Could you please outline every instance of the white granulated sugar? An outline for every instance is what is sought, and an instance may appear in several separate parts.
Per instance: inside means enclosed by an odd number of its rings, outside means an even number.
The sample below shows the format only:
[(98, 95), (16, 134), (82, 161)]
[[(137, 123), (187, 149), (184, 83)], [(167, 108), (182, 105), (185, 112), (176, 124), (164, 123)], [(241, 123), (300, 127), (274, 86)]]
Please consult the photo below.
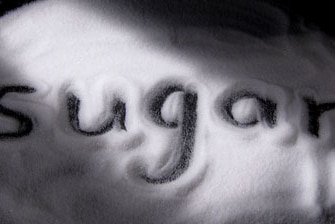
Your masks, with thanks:
[(331, 39), (318, 32), (308, 32), (299, 36), (286, 35), (266, 40), (231, 30), (220, 34), (222, 38), (217, 39), (213, 33), (196, 28), (179, 28), (174, 30), (134, 17), (125, 18), (119, 9), (112, 6), (96, 7), (94, 1), (64, 0), (44, 0), (25, 6), (1, 18), (0, 25), (0, 223), (24, 224), (29, 223), (101, 224), (112, 223), (200, 223), (327, 223), (323, 215), (334, 216), (335, 196), (335, 150), (333, 137), (335, 66), (334, 44)]

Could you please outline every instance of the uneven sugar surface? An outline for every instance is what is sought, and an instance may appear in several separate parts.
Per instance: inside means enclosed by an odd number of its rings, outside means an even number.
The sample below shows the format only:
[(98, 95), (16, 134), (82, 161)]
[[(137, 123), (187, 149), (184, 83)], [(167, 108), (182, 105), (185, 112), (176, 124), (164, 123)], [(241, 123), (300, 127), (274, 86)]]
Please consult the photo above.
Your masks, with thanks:
[(335, 196), (334, 105), (335, 99), (334, 84), (335, 58), (332, 41), (321, 33), (309, 32), (298, 37), (285, 36), (264, 40), (249, 36), (238, 31), (227, 31), (218, 39), (206, 31), (194, 28), (179, 29), (173, 32), (167, 27), (160, 27), (138, 18), (125, 18), (112, 6), (92, 7), (95, 3), (83, 1), (49, 1), (38, 2), (8, 14), (0, 20), (0, 156), (0, 223), (74, 223), (325, 223), (334, 216)]

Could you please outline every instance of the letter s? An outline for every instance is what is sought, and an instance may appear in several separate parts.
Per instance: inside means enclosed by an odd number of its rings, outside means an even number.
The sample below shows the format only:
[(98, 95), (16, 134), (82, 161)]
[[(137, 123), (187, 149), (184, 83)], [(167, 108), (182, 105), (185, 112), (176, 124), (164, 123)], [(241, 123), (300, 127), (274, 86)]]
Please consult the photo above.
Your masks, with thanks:
[[(18, 121), (19, 125), (17, 131), (13, 132), (0, 132), (0, 140), (3, 139), (20, 138), (24, 136), (26, 136), (30, 134), (33, 128), (33, 123), (31, 119), (29, 117), (22, 113), (17, 111), (12, 110), (0, 104), (0, 114), (14, 119)], [(35, 89), (27, 86), (6, 86), (0, 88), (0, 101), (6, 94), (14, 92), (19, 93), (32, 93), (36, 91)]]

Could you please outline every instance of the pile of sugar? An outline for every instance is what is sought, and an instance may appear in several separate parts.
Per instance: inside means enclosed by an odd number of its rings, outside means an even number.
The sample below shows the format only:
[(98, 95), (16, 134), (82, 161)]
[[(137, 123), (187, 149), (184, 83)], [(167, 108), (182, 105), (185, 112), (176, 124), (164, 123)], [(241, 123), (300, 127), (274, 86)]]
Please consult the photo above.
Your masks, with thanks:
[[(32, 93), (6, 93), (0, 100), (0, 105), (27, 115), (33, 121), (33, 128), (29, 135), (15, 138), (0, 138), (0, 223), (67, 223), (314, 223), (335, 205), (335, 151), (333, 138), (335, 115), (331, 110), (323, 113), (319, 121), (320, 125), (318, 138), (308, 131), (308, 109), (303, 97), (313, 97), (318, 104), (334, 102), (335, 68), (333, 42), (322, 34), (308, 32), (300, 37), (286, 36), (263, 40), (235, 31), (226, 31), (219, 40), (202, 30), (185, 28), (177, 31), (135, 18), (125, 18), (114, 5), (92, 8), (93, 1), (65, 0), (47, 0), (28, 5), (0, 19), (0, 87), (17, 86), (29, 86), (36, 90)], [(220, 107), (223, 100), (239, 91), (248, 91), (276, 103), (275, 127), (270, 127), (264, 120), (248, 127), (235, 126), (224, 118)], [(114, 128), (102, 134), (90, 136), (76, 132), (69, 121), (67, 98), (71, 92), (81, 100), (79, 115), (80, 128), (84, 130), (97, 130), (108, 117), (113, 100), (120, 99), (126, 104), (125, 128)], [(242, 123), (263, 119), (256, 100), (251, 98), (238, 101), (232, 109), (233, 117)], [(147, 182), (143, 175), (156, 178), (172, 171), (180, 158), (180, 150), (187, 144), (193, 144), (188, 167), (173, 179), (158, 183)], [(167, 98), (161, 109), (161, 116), (166, 124), (160, 126), (148, 109), (151, 98), (168, 86), (180, 86), (185, 91), (177, 91)], [(195, 128), (184, 129), (182, 112), (187, 91), (197, 94), (196, 110), (188, 112), (196, 115)], [(0, 133), (13, 132), (19, 128), (15, 119), (1, 115)], [(194, 130), (193, 142), (182, 136)], [(176, 127), (167, 125), (176, 121)]]

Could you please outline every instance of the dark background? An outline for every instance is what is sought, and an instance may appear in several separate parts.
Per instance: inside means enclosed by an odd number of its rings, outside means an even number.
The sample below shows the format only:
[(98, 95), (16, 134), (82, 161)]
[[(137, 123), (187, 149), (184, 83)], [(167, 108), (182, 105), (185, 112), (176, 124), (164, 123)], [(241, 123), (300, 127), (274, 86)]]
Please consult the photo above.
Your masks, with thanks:
[(8, 11), (16, 8), (17, 7), (18, 7), (26, 3), (34, 1), (32, 0), (0, 0), (0, 15), (2, 15)]
[[(194, 25), (195, 22), (201, 25), (214, 27), (217, 26), (226, 26), (235, 28), (239, 28), (247, 32), (257, 35), (274, 35), (279, 33), (271, 28), (271, 24), (262, 22), (250, 28), (247, 28), (251, 26), (237, 27), (242, 25), (237, 25), (231, 22), (222, 22), (227, 20), (227, 13), (230, 17), (233, 12), (227, 10), (230, 4), (237, 1), (221, 0), (122, 0), (110, 0), (120, 4), (124, 4), (124, 2), (132, 2), (132, 4), (136, 2), (135, 7), (140, 7), (152, 14), (157, 19), (169, 20), (171, 22), (184, 23), (187, 25)], [(266, 2), (283, 10), (290, 17), (290, 32), (299, 32), (295, 27), (302, 22), (309, 27), (317, 28), (334, 37), (335, 35), (335, 25), (331, 24), (335, 22), (335, 15), (334, 8), (331, 3), (333, 1), (315, 1), (293, 0), (245, 0), (248, 6), (256, 2)], [(4, 14), (8, 11), (16, 8), (26, 3), (31, 2), (35, 0), (0, 0), (0, 15)], [(239, 15), (233, 19), (239, 19)]]

